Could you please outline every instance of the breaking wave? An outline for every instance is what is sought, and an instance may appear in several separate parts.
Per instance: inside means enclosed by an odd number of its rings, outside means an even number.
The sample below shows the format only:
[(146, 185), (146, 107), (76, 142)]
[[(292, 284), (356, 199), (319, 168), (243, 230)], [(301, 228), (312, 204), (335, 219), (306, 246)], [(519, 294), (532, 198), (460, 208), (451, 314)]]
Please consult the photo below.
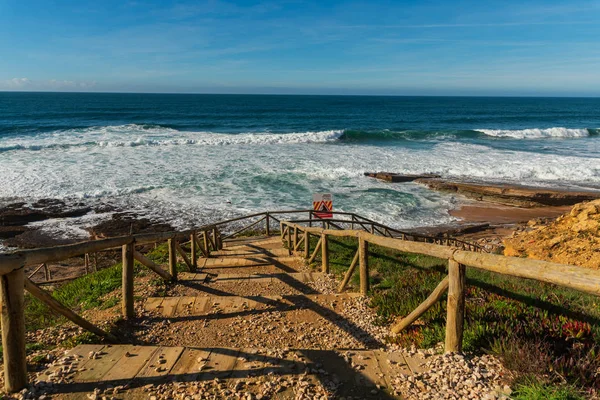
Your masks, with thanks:
[(365, 130), (345, 129), (283, 133), (259, 132), (224, 133), (205, 131), (182, 131), (165, 126), (144, 124), (128, 124), (126, 125), (104, 126), (61, 130), (0, 140), (0, 153), (21, 150), (37, 151), (48, 149), (64, 149), (76, 147), (121, 147), (198, 145), (202, 146), (299, 144), (322, 143), (345, 143), (352, 144), (387, 143), (407, 141), (422, 141), (467, 140), (481, 138), (538, 139), (545, 138), (579, 138), (600, 135), (600, 129), (587, 128), (578, 129), (557, 127), (544, 129), (536, 128), (516, 130), (488, 129), (466, 130), (414, 130), (408, 129), (386, 130)]
[(475, 130), (489, 136), (498, 137), (502, 137), (518, 139), (529, 139), (552, 138), (574, 138), (589, 137), (587, 136), (598, 134), (598, 129), (576, 129), (560, 127), (554, 127), (543, 129), (535, 128), (516, 130), (479, 129)]

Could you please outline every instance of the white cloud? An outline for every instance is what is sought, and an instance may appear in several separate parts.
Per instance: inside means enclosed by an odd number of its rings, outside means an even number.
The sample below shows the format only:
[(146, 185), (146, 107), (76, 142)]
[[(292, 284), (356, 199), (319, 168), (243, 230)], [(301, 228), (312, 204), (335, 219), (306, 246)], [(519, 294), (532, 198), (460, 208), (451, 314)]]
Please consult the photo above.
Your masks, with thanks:
[(0, 81), (0, 88), (15, 89), (22, 89), (26, 88), (32, 84), (31, 80), (27, 78), (23, 77), (24, 78), (14, 78), (3, 81)]
[(0, 90), (45, 91), (82, 91), (96, 87), (96, 81), (82, 81), (60, 80), (55, 79), (47, 80), (31, 80), (28, 78), (14, 78), (3, 81), (0, 81)]

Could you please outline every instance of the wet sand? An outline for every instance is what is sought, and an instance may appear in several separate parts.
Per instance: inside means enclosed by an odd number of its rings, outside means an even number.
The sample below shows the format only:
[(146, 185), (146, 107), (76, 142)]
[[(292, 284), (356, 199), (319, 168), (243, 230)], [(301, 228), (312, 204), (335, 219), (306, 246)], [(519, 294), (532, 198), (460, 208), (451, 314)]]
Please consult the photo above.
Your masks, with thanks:
[(526, 208), (506, 206), (490, 203), (466, 203), (458, 209), (450, 211), (451, 216), (459, 218), (466, 223), (489, 223), (490, 225), (526, 223), (530, 220), (540, 218), (555, 218), (569, 212), (573, 206), (550, 206), (544, 207)]

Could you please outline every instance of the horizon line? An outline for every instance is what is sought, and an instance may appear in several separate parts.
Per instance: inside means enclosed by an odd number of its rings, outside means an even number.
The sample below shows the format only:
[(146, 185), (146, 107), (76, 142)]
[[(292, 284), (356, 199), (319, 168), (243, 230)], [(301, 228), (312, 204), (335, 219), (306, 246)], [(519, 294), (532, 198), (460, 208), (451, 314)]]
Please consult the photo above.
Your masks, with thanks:
[(0, 90), (0, 93), (58, 94), (126, 94), (167, 95), (204, 95), (227, 96), (323, 96), (372, 97), (450, 97), (473, 98), (570, 98), (574, 98), (599, 99), (600, 95), (505, 95), (500, 94), (492, 95), (461, 95), (441, 94), (437, 95), (431, 94), (424, 94), (420, 95), (416, 94), (349, 94), (340, 93), (336, 94), (312, 93), (238, 93), (234, 92), (228, 93), (202, 92), (143, 92), (95, 91), (62, 91), (40, 90), (25, 91), (13, 90)]

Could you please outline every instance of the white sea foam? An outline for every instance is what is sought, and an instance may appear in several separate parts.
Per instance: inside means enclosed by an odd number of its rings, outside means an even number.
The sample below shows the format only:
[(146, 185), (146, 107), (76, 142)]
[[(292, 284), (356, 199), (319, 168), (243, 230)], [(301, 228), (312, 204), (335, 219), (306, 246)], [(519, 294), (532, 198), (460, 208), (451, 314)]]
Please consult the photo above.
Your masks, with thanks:
[(48, 149), (65, 149), (73, 147), (127, 147), (150, 146), (173, 146), (192, 145), (211, 146), (244, 144), (245, 145), (285, 144), (304, 143), (324, 143), (338, 140), (343, 134), (343, 130), (309, 131), (305, 132), (275, 133), (259, 132), (230, 134), (209, 132), (180, 131), (165, 127), (130, 124), (128, 125), (92, 127), (83, 129), (74, 129), (64, 130), (28, 137), (22, 137), (0, 141), (0, 153), (9, 151), (22, 150), (38, 151)]
[[(567, 141), (561, 145), (565, 153), (504, 150), (484, 145), (450, 140), (419, 147), (365, 145), (358, 143), (335, 144), (342, 131), (326, 131), (289, 134), (249, 133), (236, 135), (177, 131), (166, 128), (125, 125), (121, 127), (92, 128), (51, 133), (31, 138), (12, 139), (0, 138), (0, 148), (11, 145), (42, 146), (38, 151), (7, 151), (0, 154), (0, 198), (73, 198), (93, 204), (98, 199), (180, 227), (187, 227), (236, 215), (269, 209), (308, 208), (314, 192), (333, 192), (335, 209), (358, 212), (373, 219), (401, 228), (437, 224), (451, 221), (448, 211), (456, 205), (452, 196), (433, 192), (414, 184), (392, 185), (363, 177), (365, 171), (392, 171), (402, 173), (434, 172), (450, 177), (551, 185), (576, 184), (600, 185), (600, 141)], [(78, 223), (84, 227), (90, 222), (82, 218)], [(149, 140), (167, 144), (149, 145)], [(168, 141), (182, 141), (183, 145), (172, 144)], [(212, 145), (197, 145), (204, 140)], [(60, 231), (67, 231), (69, 227), (60, 226)]]
[(590, 136), (587, 129), (576, 129), (560, 127), (553, 127), (544, 129), (535, 128), (518, 130), (505, 130), (483, 129), (477, 129), (475, 130), (490, 136), (499, 137), (507, 137), (519, 139), (559, 138), (577, 138)]

